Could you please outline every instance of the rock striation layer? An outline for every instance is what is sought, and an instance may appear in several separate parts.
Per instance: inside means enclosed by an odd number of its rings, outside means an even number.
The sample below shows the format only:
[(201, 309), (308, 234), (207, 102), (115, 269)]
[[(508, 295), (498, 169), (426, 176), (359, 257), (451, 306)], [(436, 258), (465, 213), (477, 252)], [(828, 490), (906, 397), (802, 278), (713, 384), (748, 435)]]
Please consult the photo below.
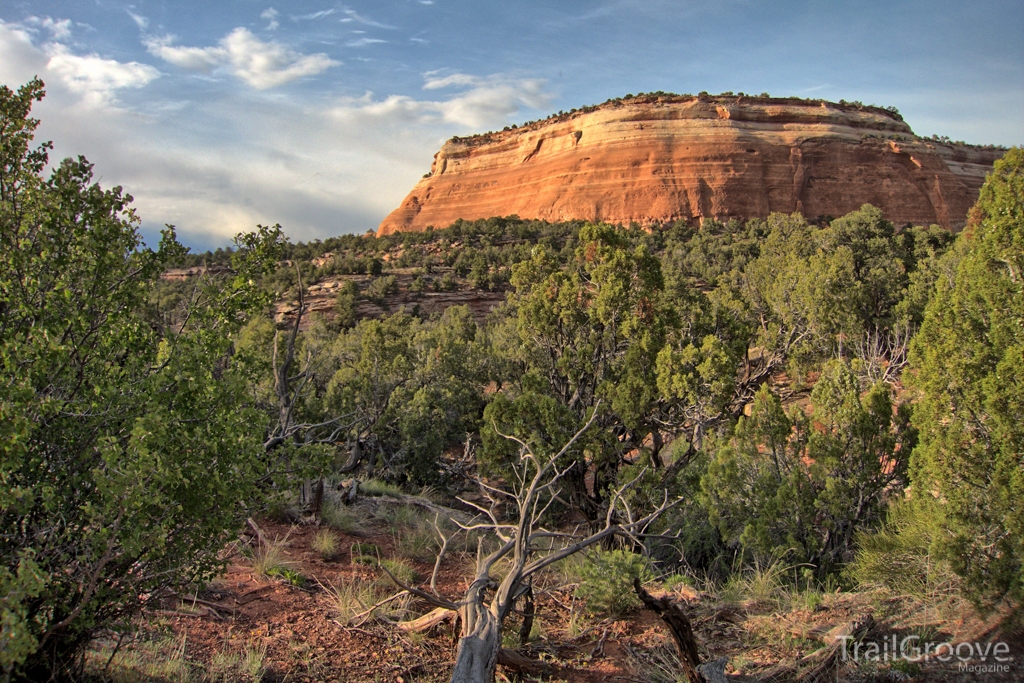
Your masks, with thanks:
[(870, 202), (896, 224), (939, 224), (955, 230), (963, 225), (986, 174), (1004, 150), (919, 139), (897, 113), (878, 107), (793, 99), (708, 96), (648, 96), (615, 101), (505, 131), (449, 140), (435, 156), (431, 170), (380, 226), (377, 235), (445, 227), (455, 221), (508, 215), (553, 221), (580, 219), (646, 225), (684, 220), (695, 224), (707, 216), (722, 220), (764, 217), (773, 212), (800, 212), (810, 218), (842, 215)]

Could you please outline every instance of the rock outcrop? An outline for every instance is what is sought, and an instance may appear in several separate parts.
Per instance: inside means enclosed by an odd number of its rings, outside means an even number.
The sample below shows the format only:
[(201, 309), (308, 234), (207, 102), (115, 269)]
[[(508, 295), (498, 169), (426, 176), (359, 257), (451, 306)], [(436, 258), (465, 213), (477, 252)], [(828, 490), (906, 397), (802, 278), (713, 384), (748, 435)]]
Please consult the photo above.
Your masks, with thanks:
[[(402, 311), (427, 317), (439, 313), (452, 306), (464, 305), (468, 307), (478, 324), (483, 324), (491, 311), (505, 301), (506, 294), (505, 290), (487, 291), (472, 288), (465, 279), (453, 277), (456, 287), (453, 291), (413, 291), (411, 285), (415, 277), (413, 267), (388, 271), (396, 278), (397, 290), (376, 302), (363, 298), (358, 299), (355, 311), (356, 319), (377, 318)], [(308, 287), (305, 299), (306, 309), (299, 328), (306, 332), (312, 325), (315, 313), (333, 320), (336, 298), (344, 281), (353, 281), (362, 292), (374, 278), (362, 275), (334, 275)], [(275, 323), (293, 325), (298, 309), (298, 301), (290, 298), (277, 301), (274, 307)], [(451, 274), (451, 269), (442, 267), (438, 271)]]
[(962, 226), (988, 170), (1004, 150), (961, 145), (919, 138), (895, 111), (853, 104), (789, 99), (710, 96), (647, 96), (615, 101), (501, 132), (449, 140), (436, 155), (430, 171), (379, 227), (378, 235), (450, 225), (454, 221), (509, 215), (553, 221), (580, 219), (647, 225), (683, 220), (695, 223), (708, 216), (719, 219), (763, 217), (772, 212), (800, 212), (810, 218), (843, 215), (867, 202), (879, 207), (893, 223), (938, 224), (955, 229)]

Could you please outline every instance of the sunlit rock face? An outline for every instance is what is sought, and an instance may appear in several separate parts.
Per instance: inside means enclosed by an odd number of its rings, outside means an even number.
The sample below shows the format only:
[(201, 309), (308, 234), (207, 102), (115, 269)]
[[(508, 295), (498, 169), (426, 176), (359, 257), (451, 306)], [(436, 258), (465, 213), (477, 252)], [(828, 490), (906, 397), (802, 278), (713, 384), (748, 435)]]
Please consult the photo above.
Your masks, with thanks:
[(840, 216), (870, 202), (896, 224), (939, 224), (954, 230), (963, 226), (983, 180), (1001, 150), (941, 143), (917, 137), (899, 115), (880, 108), (792, 99), (703, 96), (646, 96), (612, 102), (505, 131), (449, 140), (436, 155), (430, 171), (379, 227), (378, 235), (446, 226), (457, 220), (511, 215), (553, 221), (579, 219), (647, 225), (683, 220), (695, 223), (708, 216), (721, 220), (764, 217), (773, 212), (800, 212), (810, 218)]

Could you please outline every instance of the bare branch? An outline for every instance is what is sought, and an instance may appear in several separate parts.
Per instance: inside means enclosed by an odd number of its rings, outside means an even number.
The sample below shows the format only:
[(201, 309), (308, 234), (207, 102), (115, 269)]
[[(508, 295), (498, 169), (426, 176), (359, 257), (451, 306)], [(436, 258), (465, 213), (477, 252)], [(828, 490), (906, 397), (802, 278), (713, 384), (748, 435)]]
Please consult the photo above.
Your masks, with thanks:
[(442, 560), (447, 550), (449, 542), (453, 538), (455, 534), (451, 536), (445, 536), (440, 527), (438, 521), (440, 515), (436, 513), (433, 525), (435, 530), (442, 542), (441, 547), (436, 557), (434, 566), (431, 577), (430, 584), (431, 592), (440, 598), (437, 588), (436, 583)]
[(460, 610), (460, 604), (449, 601), (441, 597), (432, 595), (407, 584), (396, 577), (383, 565), (379, 565), (379, 568), (384, 571), (395, 584), (405, 592), (409, 593), (426, 601), (433, 606), (453, 610)]

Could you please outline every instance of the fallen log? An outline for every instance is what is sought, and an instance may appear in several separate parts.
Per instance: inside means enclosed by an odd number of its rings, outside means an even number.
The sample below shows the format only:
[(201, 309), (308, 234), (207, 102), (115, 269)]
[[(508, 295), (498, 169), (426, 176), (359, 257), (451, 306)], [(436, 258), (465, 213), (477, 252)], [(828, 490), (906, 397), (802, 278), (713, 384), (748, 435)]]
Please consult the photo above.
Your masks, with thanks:
[(873, 624), (873, 618), (871, 614), (864, 614), (849, 622), (833, 629), (828, 633), (831, 638), (832, 644), (803, 658), (800, 663), (811, 667), (802, 670), (794, 680), (798, 683), (826, 683), (835, 669), (841, 653), (850, 639), (856, 640), (864, 636)]
[(501, 648), (498, 654), (497, 662), (501, 665), (512, 668), (522, 674), (526, 674), (534, 676), (541, 676), (551, 674), (552, 667), (548, 663), (538, 660), (531, 659), (513, 650), (506, 648)]
[(267, 585), (251, 590), (235, 599), (236, 604), (241, 606), (262, 598), (267, 594), (274, 590), (275, 587), (273, 584)]
[(445, 608), (439, 607), (413, 620), (400, 622), (397, 624), (398, 628), (406, 632), (415, 633), (419, 633), (427, 631), (436, 626), (446, 621), (451, 620), (457, 617), (458, 612)]

